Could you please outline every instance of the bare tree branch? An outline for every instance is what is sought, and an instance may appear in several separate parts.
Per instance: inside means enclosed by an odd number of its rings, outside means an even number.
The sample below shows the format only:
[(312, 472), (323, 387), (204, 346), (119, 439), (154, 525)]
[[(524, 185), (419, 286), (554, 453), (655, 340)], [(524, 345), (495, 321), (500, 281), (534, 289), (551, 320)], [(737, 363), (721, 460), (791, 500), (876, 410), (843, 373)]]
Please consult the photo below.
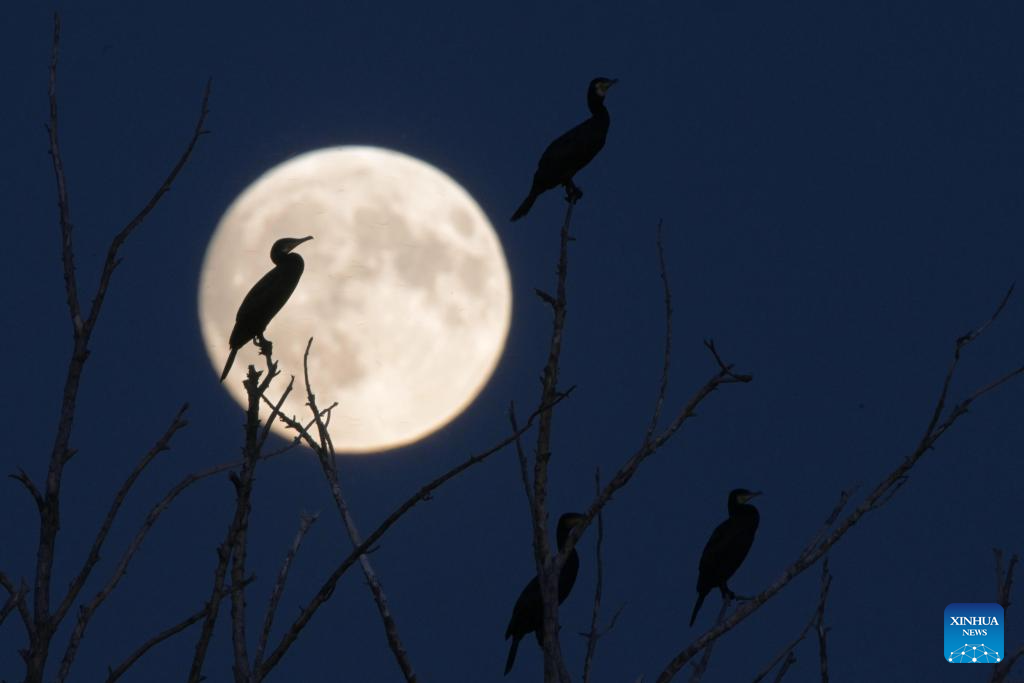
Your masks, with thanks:
[(825, 627), (825, 612), (828, 593), (831, 584), (832, 578), (828, 568), (828, 559), (826, 555), (822, 564), (822, 574), (819, 600), (816, 612), (816, 628), (819, 646), (819, 659), (821, 678), (822, 683), (829, 683), (829, 673), (827, 649), (827, 633), (832, 629)]
[(49, 138), (49, 149), (57, 187), (61, 236), (62, 256), (67, 302), (75, 338), (81, 333), (82, 323), (77, 289), (72, 234), (73, 228), (70, 217), (70, 204), (68, 196), (66, 178), (59, 146), (58, 131), (57, 70), (59, 58), (59, 49), (61, 25), (60, 14), (55, 11), (49, 71), (48, 99), (49, 103), (49, 121), (46, 126)]
[(113, 591), (126, 572), (129, 565), (135, 554), (140, 548), (145, 537), (161, 515), (181, 493), (193, 484), (201, 480), (236, 467), (242, 463), (232, 462), (218, 465), (198, 473), (189, 474), (176, 485), (157, 503), (153, 506), (137, 532), (122, 555), (110, 578), (100, 591), (87, 604), (80, 606), (78, 618), (62, 660), (57, 680), (62, 682), (67, 676), (89, 622), (96, 611)]
[(177, 177), (187, 164), (200, 138), (208, 132), (203, 128), (209, 113), (209, 99), (211, 94), (212, 80), (208, 80), (204, 88), (199, 115), (195, 124), (192, 135), (184, 150), (162, 183), (139, 212), (132, 218), (112, 240), (107, 253), (104, 265), (86, 324), (85, 337), (90, 334), (97, 321), (113, 273), (121, 260), (118, 255), (120, 249), (128, 238), (142, 223), (156, 207), (165, 194), (169, 192)]
[(788, 671), (797, 660), (794, 652), (791, 650), (786, 655), (786, 657), (775, 678), (773, 683), (780, 683)]
[[(515, 442), (517, 457), (520, 467), (520, 473), (530, 512), (532, 517), (534, 506), (534, 500), (532, 487), (529, 472), (529, 464), (528, 459), (523, 449), (521, 436), (517, 436)], [(514, 402), (510, 402), (509, 413), (510, 424), (514, 433), (519, 434)]]
[[(586, 635), (587, 645), (583, 668), (583, 683), (590, 683), (591, 673), (596, 648), (600, 635), (598, 625), (603, 592), (603, 558), (602, 554), (604, 530), (603, 515), (599, 512), (595, 557), (596, 581), (590, 627)], [(601, 488), (600, 481), (600, 469), (598, 466), (595, 470), (595, 489), (598, 494)]]
[[(342, 492), (337, 470), (336, 456), (330, 434), (318, 408), (308, 372), (308, 359), (313, 339), (309, 338), (305, 351), (303, 363), (308, 405), (314, 417), (318, 435), (316, 440), (307, 432), (299, 432), (303, 439), (316, 454), (353, 547), (358, 549), (362, 540), (352, 514)], [(361, 554), (358, 559), (383, 624), (389, 646), (407, 682), (412, 683), (416, 682), (416, 675), (408, 654), (402, 642), (382, 585), (367, 554)], [(290, 425), (294, 429), (301, 429), (301, 425), (293, 421)]]
[[(430, 499), (434, 491), (473, 466), (481, 463), (513, 442), (531, 429), (538, 416), (543, 412), (552, 408), (570, 395), (572, 391), (566, 391), (558, 396), (553, 404), (542, 406), (531, 415), (522, 427), (490, 448), (472, 456), (422, 487), (399, 506), (339, 564), (285, 633), (278, 645), (268, 657), (257, 674), (258, 679), (264, 678), (280, 661), (319, 608), (331, 598), (339, 580), (357, 560), (362, 555), (369, 551), (394, 524), (419, 503)], [(282, 415), (281, 419), (291, 428), (296, 424), (295, 420)]]
[(258, 642), (253, 664), (253, 670), (258, 671), (261, 666), (263, 657), (271, 631), (273, 622), (280, 599), (283, 594), (290, 567), (299, 549), (306, 534), (318, 517), (318, 513), (308, 514), (304, 513), (301, 517), (299, 528), (291, 546), (283, 562), (269, 600), (262, 630)]
[(171, 423), (154, 445), (140, 460), (119, 489), (97, 534), (88, 555), (75, 579), (71, 583), (68, 591), (54, 615), (54, 622), (59, 624), (78, 595), (96, 564), (100, 558), (100, 552), (120, 508), (132, 487), (145, 468), (162, 452), (169, 450), (171, 440), (178, 431), (187, 425), (184, 415), (188, 408), (187, 402), (181, 406)]
[[(124, 660), (117, 667), (108, 667), (108, 676), (105, 683), (114, 683), (122, 676), (140, 659), (152, 648), (186, 629), (203, 618), (211, 607), (205, 604), (200, 609), (176, 624), (150, 638)], [(224, 595), (219, 595), (216, 600), (222, 599)]]
[[(558, 580), (560, 567), (556, 565), (551, 549), (547, 530), (548, 516), (547, 500), (548, 486), (548, 465), (551, 455), (552, 412), (546, 411), (541, 413), (538, 427), (533, 479), (533, 493), (531, 513), (534, 555), (543, 608), (543, 621), (540, 633), (544, 654), (544, 680), (548, 683), (569, 683), (569, 675), (562, 658), (559, 637), (558, 601)], [(568, 269), (568, 248), (571, 222), (575, 199), (569, 197), (566, 212), (560, 232), (560, 244), (555, 297), (538, 292), (553, 309), (552, 330), (547, 359), (541, 379), (542, 391), (538, 405), (550, 405), (558, 394), (558, 375), (567, 308), (566, 299), (566, 284)]]
[(668, 683), (686, 663), (709, 643), (738, 625), (789, 584), (792, 580), (824, 556), (865, 515), (876, 510), (892, 497), (893, 490), (902, 486), (914, 465), (932, 448), (939, 438), (965, 414), (970, 403), (1024, 372), (1024, 366), (1017, 368), (977, 390), (945, 413), (943, 409), (946, 403), (952, 379), (963, 349), (986, 329), (1003, 309), (1008, 293), (991, 319), (976, 330), (958, 339), (955, 345), (953, 360), (948, 369), (930, 421), (916, 448), (895, 468), (881, 480), (856, 509), (843, 518), (827, 538), (803, 553), (798, 559), (787, 567), (779, 578), (753, 599), (742, 604), (724, 623), (714, 626), (678, 653), (658, 676), (657, 683)]
[(15, 587), (14, 582), (4, 573), (0, 571), (0, 584), (8, 593), (8, 598), (0, 612), (0, 626), (4, 621), (12, 609), (17, 609), (28, 634), (31, 639), (33, 625), (26, 600), (26, 596), (28, 592), (28, 587), (23, 579), (19, 586)]
[(27, 681), (42, 681), (52, 638), (59, 624), (50, 611), (51, 587), (56, 539), (60, 528), (60, 493), (64, 467), (74, 454), (70, 441), (83, 369), (90, 352), (89, 342), (100, 312), (113, 271), (119, 261), (117, 252), (129, 235), (156, 205), (190, 157), (200, 135), (208, 112), (209, 84), (206, 90), (193, 136), (171, 174), (143, 211), (112, 239), (87, 321), (82, 320), (75, 266), (67, 182), (58, 137), (57, 74), (61, 28), (60, 15), (55, 13), (50, 65), (48, 94), (50, 108), (48, 125), (49, 149), (55, 174), (61, 234), (62, 260), (69, 313), (72, 321), (74, 342), (63, 391), (60, 411), (44, 489), (41, 493), (40, 526), (33, 591), (33, 627), (29, 645), (24, 655)]
[(672, 346), (672, 298), (665, 261), (662, 237), (662, 223), (659, 219), (656, 234), (656, 242), (660, 275), (663, 287), (663, 296), (665, 312), (665, 333), (663, 362), (658, 392), (654, 411), (644, 438), (644, 443), (649, 443), (660, 420), (669, 383), (669, 376)]
[(720, 386), (735, 383), (746, 383), (752, 381), (752, 376), (745, 374), (738, 374), (733, 371), (732, 366), (722, 362), (713, 343), (709, 341), (706, 345), (715, 357), (719, 369), (706, 383), (695, 392), (668, 426), (653, 438), (644, 442), (639, 449), (630, 456), (590, 505), (584, 515), (584, 520), (573, 528), (562, 551), (558, 555), (555, 569), (559, 570), (581, 536), (594, 518), (612, 498), (617, 491), (627, 485), (643, 462), (660, 448), (691, 418), (696, 415), (696, 408)]
[[(1004, 609), (1004, 614), (1011, 604), (1010, 600), (1013, 583), (1013, 574), (1019, 559), (1018, 554), (1013, 554), (1005, 568), (1003, 563), (1004, 555), (1003, 550), (994, 548), (993, 552), (996, 569), (996, 589), (997, 601)], [(1017, 662), (1024, 654), (1024, 645), (1021, 645), (1014, 654), (1007, 656), (1005, 651), (1003, 654), (1004, 660), (994, 666), (990, 683), (1004, 683)]]
[(831, 582), (831, 576), (828, 571), (827, 558), (823, 563), (818, 602), (813, 613), (807, 623), (796, 638), (790, 642), (764, 667), (758, 673), (753, 679), (753, 683), (760, 683), (779, 663), (788, 658), (798, 645), (805, 639), (811, 628), (819, 622), (819, 615), (823, 616), (824, 608)]
[(39, 490), (32, 481), (28, 474), (23, 469), (19, 467), (17, 473), (9, 475), (9, 478), (19, 482), (24, 486), (35, 502), (38, 510), (43, 513), (45, 506), (45, 502), (43, 497)]
[[(702, 679), (707, 670), (716, 643), (712, 642), (705, 648), (699, 661), (691, 661), (690, 663), (693, 670), (689, 683), (699, 683)], [(731, 598), (725, 597), (722, 602), (720, 609), (715, 621), (716, 624), (723, 621), (732, 602)]]

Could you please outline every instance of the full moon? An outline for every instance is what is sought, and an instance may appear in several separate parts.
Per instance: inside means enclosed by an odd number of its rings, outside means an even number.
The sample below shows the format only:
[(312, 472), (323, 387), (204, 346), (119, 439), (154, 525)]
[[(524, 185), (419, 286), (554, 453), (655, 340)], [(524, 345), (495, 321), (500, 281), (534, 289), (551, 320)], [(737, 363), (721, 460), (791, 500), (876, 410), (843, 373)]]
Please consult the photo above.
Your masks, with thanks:
[[(498, 363), (509, 329), (511, 314), (510, 276), (500, 241), (483, 211), (465, 190), (441, 170), (405, 154), (379, 148), (346, 146), (311, 151), (272, 168), (245, 190), (226, 211), (207, 246), (199, 289), (199, 314), (203, 337), (216, 378), (229, 355), (228, 341), (240, 302), (259, 278), (273, 267), (268, 253), (277, 238), (314, 236), (295, 250), (305, 261), (305, 272), (290, 299), (265, 329), (282, 376), (274, 385), (276, 401), (292, 374), (296, 384), (282, 410), (308, 421), (302, 362), (307, 339), (314, 338), (309, 360), (310, 379), (321, 409), (337, 401), (331, 420), (331, 437), (338, 452), (373, 453), (417, 441), (449, 423), (477, 397)], [(266, 361), (251, 342), (241, 349), (223, 386), (243, 407), (247, 400), (242, 383), (249, 363), (265, 371)], [(285, 437), (295, 436), (277, 420), (273, 428)]]

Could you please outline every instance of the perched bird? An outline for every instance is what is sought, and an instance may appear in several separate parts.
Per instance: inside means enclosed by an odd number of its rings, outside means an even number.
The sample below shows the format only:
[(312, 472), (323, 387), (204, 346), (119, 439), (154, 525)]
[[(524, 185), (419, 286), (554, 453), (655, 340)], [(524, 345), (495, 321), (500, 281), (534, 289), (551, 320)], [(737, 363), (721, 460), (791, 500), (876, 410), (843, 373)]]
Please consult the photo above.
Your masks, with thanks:
[(720, 588), (723, 598), (735, 599), (736, 595), (730, 590), (727, 583), (745, 559), (752, 545), (759, 522), (759, 511), (747, 502), (761, 493), (742, 489), (736, 489), (730, 492), (728, 499), (729, 518), (723, 522), (714, 530), (703, 551), (699, 566), (699, 575), (697, 583), (698, 598), (691, 615), (690, 626), (694, 623), (697, 614), (709, 592), (716, 587)]
[(271, 248), (270, 256), (275, 267), (267, 273), (252, 287), (243, 300), (237, 312), (235, 324), (230, 336), (230, 353), (221, 376), (221, 382), (228, 375), (237, 351), (249, 341), (254, 341), (261, 347), (268, 343), (263, 334), (268, 324), (288, 300), (298, 283), (304, 269), (304, 262), (301, 256), (291, 253), (298, 245), (313, 238), (311, 235), (303, 238), (283, 238), (276, 241)]
[[(511, 644), (504, 672), (507, 676), (513, 667), (520, 640), (532, 631), (543, 648), (543, 605), (538, 578), (534, 577), (523, 590), (517, 600), (505, 634), (505, 639), (513, 638)], [(559, 576), (558, 595), (559, 605), (563, 602), (571, 591), (576, 580), (579, 567), (579, 558), (575, 548), (568, 556)], [(569, 534), (574, 527), (583, 521), (584, 516), (577, 513), (566, 513), (560, 517), (557, 527), (557, 544), (560, 552), (564, 546)]]
[(618, 79), (596, 78), (590, 82), (587, 94), (587, 101), (591, 117), (562, 135), (549, 145), (540, 159), (529, 194), (510, 219), (514, 221), (526, 215), (539, 195), (560, 185), (565, 187), (569, 200), (574, 201), (582, 196), (582, 192), (573, 181), (573, 176), (589, 163), (604, 146), (610, 122), (609, 114), (604, 104), (604, 99), (608, 89), (616, 83)]

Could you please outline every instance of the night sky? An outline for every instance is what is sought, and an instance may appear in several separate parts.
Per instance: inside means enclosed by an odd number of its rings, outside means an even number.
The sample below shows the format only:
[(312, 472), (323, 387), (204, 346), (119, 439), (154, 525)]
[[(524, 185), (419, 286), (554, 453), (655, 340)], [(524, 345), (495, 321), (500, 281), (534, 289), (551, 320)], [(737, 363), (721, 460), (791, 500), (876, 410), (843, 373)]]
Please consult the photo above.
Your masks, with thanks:
[[(83, 304), (90, 301), (109, 240), (154, 192), (188, 140), (207, 78), (214, 79), (209, 130), (173, 189), (123, 250), (85, 371), (63, 496), (55, 594), (64, 594), (119, 484), (187, 400), (190, 422), (133, 489), (84, 599), (94, 595), (151, 505), (185, 474), (239, 457), (244, 415), (220, 386), (202, 343), (197, 314), (198, 275), (208, 239), (231, 200), (269, 167), (314, 148), (344, 144), (377, 145), (419, 157), (451, 175), (477, 199), (501, 236), (513, 279), (513, 321), (504, 357), (478, 400), (452, 424), (418, 444), (374, 456), (342, 457), (339, 467), (355, 517), (366, 533), (424, 482), (507, 435), (509, 401), (525, 415), (537, 402), (551, 315), (532, 289), (552, 288), (563, 204), (557, 191), (543, 195), (525, 220), (509, 224), (546, 143), (585, 117), (586, 84), (596, 75), (621, 79), (606, 100), (612, 119), (607, 146), (576, 179), (586, 194), (575, 210), (562, 386), (579, 387), (555, 413), (550, 513), (582, 509), (591, 501), (595, 466), (608, 475), (640, 444), (653, 406), (662, 359), (664, 320), (654, 236), (660, 219), (675, 302), (675, 344), (667, 413), (672, 414), (715, 370), (705, 337), (754, 382), (723, 387), (605, 510), (605, 616), (625, 604), (616, 628), (599, 644), (595, 681), (652, 681), (674, 655), (712, 623), (721, 599), (711, 594), (694, 628), (687, 628), (700, 552), (735, 486), (760, 490), (761, 529), (731, 588), (751, 595), (771, 583), (814, 534), (844, 488), (860, 482), (862, 494), (915, 447), (929, 417), (957, 337), (986, 320), (1012, 281), (1023, 281), (1024, 5), (929, 2), (651, 3), (381, 3), (87, 3), (64, 7), (60, 79), (61, 127)], [(831, 554), (830, 660), (834, 680), (981, 680), (939, 659), (945, 605), (995, 600), (992, 547), (1023, 552), (1020, 516), (1023, 382), (1017, 381), (986, 397), (922, 460), (894, 501), (856, 526)], [(22, 466), (37, 482), (45, 477), (71, 345), (61, 268), (56, 196), (44, 127), (52, 8), (24, 1), (6, 9), (0, 51), (4, 103), (0, 214), (7, 263), (1, 269), (6, 435), (0, 456), (4, 474)], [(396, 525), (372, 555), (412, 661), (423, 681), (498, 681), (508, 651), (503, 632), (518, 592), (534, 572), (529, 513), (511, 448), (458, 478)], [(191, 487), (160, 519), (118, 589), (92, 621), (70, 679), (95, 682), (146, 638), (198, 609), (209, 593), (217, 546), (232, 516), (234, 489), (224, 475)], [(249, 610), (256, 625), (302, 511), (322, 512), (295, 563), (278, 618), (278, 635), (350, 547), (317, 462), (307, 450), (260, 465), (251, 522)], [(369, 593), (353, 569), (274, 673), (278, 681), (400, 681)], [(817, 566), (718, 643), (706, 681), (748, 680), (800, 630), (816, 605)], [(1019, 295), (964, 358), (951, 395), (961, 397), (1022, 362), (1024, 307)], [(33, 575), (38, 527), (35, 506), (18, 483), (0, 484), (0, 569), (17, 578)], [(563, 650), (573, 676), (580, 675), (594, 584), (594, 527), (582, 538), (580, 580), (561, 612)], [(125, 681), (183, 680), (198, 636), (195, 628), (151, 651)], [(21, 680), (24, 630), (14, 614), (0, 628), (0, 679)], [(225, 603), (205, 672), (211, 681), (231, 680), (229, 613)], [(524, 641), (510, 682), (541, 679), (541, 654), (531, 638)], [(815, 680), (818, 649), (811, 638), (799, 648), (791, 680)], [(1024, 608), (1007, 610), (1006, 648), (1024, 641)], [(70, 618), (55, 641), (51, 664), (64, 652)]]

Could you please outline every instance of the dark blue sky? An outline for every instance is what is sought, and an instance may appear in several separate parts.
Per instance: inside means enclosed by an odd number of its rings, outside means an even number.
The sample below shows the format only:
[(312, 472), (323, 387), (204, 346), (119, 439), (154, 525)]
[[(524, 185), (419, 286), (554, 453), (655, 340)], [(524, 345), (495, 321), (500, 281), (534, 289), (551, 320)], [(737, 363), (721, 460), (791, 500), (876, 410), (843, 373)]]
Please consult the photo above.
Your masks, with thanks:
[[(711, 623), (720, 599), (711, 595), (695, 628), (686, 628), (701, 549), (734, 486), (761, 489), (762, 529), (732, 588), (751, 594), (774, 580), (818, 527), (843, 487), (872, 484), (912, 450), (926, 424), (956, 337), (987, 318), (1010, 282), (1022, 280), (1024, 59), (1020, 4), (932, 2), (639, 3), (627, 11), (618, 3), (307, 3), (297, 10), (282, 4), (91, 3), (65, 9), (61, 70), (61, 131), (84, 302), (91, 297), (109, 238), (143, 205), (186, 143), (207, 77), (214, 78), (210, 130), (169, 196), (128, 244), (94, 339), (72, 443), (80, 451), (67, 470), (55, 587), (61, 592), (86, 551), (114, 490), (185, 400), (191, 403), (190, 425), (136, 486), (95, 577), (104, 579), (150, 505), (183, 475), (238, 456), (243, 415), (218, 384), (201, 342), (196, 311), (198, 273), (207, 240), (229, 202), (268, 167), (313, 148), (346, 143), (385, 146), (422, 158), (449, 173), (473, 194), (500, 232), (513, 277), (515, 312), (505, 357), (479, 400), (456, 422), (420, 444), (375, 457), (345, 458), (339, 463), (356, 518), (367, 531), (427, 479), (505, 436), (510, 399), (525, 413), (536, 402), (550, 315), (531, 290), (551, 287), (562, 201), (551, 192), (514, 228), (506, 219), (525, 194), (538, 156), (549, 141), (585, 116), (585, 85), (597, 74), (622, 79), (607, 99), (613, 121), (606, 149), (577, 179), (586, 194), (576, 213), (562, 382), (579, 388), (556, 413), (551, 512), (583, 508), (590, 501), (594, 466), (611, 473), (642, 440), (660, 371), (663, 322), (653, 231), (661, 218), (676, 309), (671, 412), (714, 370), (700, 342), (708, 337), (755, 382), (722, 389), (607, 508), (605, 604), (626, 610), (598, 651), (596, 681), (652, 680), (674, 654)], [(949, 603), (994, 600), (992, 546), (1019, 551), (1023, 385), (1013, 384), (986, 398), (923, 460), (894, 502), (856, 526), (831, 555), (831, 668), (836, 680), (967, 680), (938, 657), (943, 609)], [(529, 518), (512, 450), (463, 475), (393, 528), (373, 557), (412, 660), (424, 681), (498, 681), (507, 649), (502, 637), (512, 604), (533, 570)], [(44, 477), (71, 345), (59, 256), (59, 226), (45, 131), (50, 9), (33, 2), (7, 9), (0, 44), (4, 140), (0, 192), (7, 264), (1, 271), (6, 382), (2, 403), (8, 427), (0, 465)], [(234, 489), (224, 477), (198, 484), (161, 518), (122, 584), (91, 625), (71, 679), (92, 682), (147, 637), (197, 608), (208, 594), (217, 543), (230, 520)], [(300, 452), (260, 467), (252, 521), (250, 610), (259, 619), (275, 572), (303, 511), (323, 511), (294, 568), (278, 621), (287, 622), (349, 547), (315, 459)], [(275, 681), (399, 680), (369, 594), (353, 571), (279, 667)], [(718, 644), (709, 680), (746, 680), (798, 632), (814, 607), (818, 572), (812, 570)], [(1024, 306), (1018, 299), (967, 355), (953, 390), (957, 397), (1021, 362)], [(29, 577), (38, 532), (34, 506), (15, 481), (0, 487), (0, 569)], [(592, 531), (580, 542), (584, 560), (576, 590), (562, 609), (563, 643), (570, 670), (579, 675), (594, 579)], [(197, 636), (190, 631), (153, 651), (127, 680), (182, 680)], [(0, 628), (0, 678), (20, 679), (21, 623), (13, 616)], [(212, 682), (231, 677), (226, 610), (206, 670)], [(542, 662), (534, 642), (525, 642), (510, 681), (538, 681)], [(818, 655), (806, 642), (792, 680), (812, 680)], [(1024, 612), (1009, 609), (1007, 647), (1024, 640)]]

